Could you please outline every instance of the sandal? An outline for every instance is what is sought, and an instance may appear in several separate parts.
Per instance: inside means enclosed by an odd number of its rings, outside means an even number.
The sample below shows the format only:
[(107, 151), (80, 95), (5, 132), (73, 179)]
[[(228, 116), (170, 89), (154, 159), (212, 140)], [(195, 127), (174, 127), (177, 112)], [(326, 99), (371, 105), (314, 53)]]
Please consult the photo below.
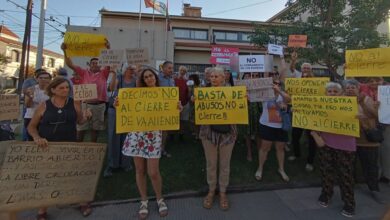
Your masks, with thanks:
[(36, 217), (36, 220), (47, 220), (48, 218), (47, 212), (43, 212), (45, 213), (38, 213)]
[(289, 182), (290, 179), (289, 178), (285, 172), (286, 171), (278, 169), (278, 172), (283, 180), (286, 182)]
[(141, 201), (141, 203), (138, 214), (139, 215), (139, 219), (143, 220), (147, 218), (148, 214), (148, 200), (143, 200), (145, 201)]
[(159, 199), (157, 202), (158, 206), (158, 210), (160, 217), (164, 217), (168, 215), (168, 208), (163, 198)]
[(224, 211), (226, 211), (230, 208), (229, 205), (229, 201), (227, 197), (226, 193), (220, 193), (220, 209)]
[(213, 205), (214, 200), (215, 192), (209, 192), (205, 198), (204, 197), (203, 203), (203, 207), (207, 209), (211, 209)]
[(80, 205), (80, 211), (83, 216), (84, 217), (85, 217), (89, 216), (92, 212), (92, 208), (90, 203), (88, 203), (84, 205)]
[(261, 181), (262, 179), (262, 170), (260, 170), (258, 169), (255, 174), (255, 178), (257, 181)]

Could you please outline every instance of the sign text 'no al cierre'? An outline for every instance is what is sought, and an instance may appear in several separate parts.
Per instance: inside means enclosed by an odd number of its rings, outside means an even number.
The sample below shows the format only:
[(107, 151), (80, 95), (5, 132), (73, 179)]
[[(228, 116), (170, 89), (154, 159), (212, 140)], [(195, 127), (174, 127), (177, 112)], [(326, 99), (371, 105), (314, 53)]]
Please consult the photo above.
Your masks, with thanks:
[(5, 120), (9, 120), (18, 119), (19, 117), (19, 95), (15, 94), (0, 94), (0, 121)]
[(77, 85), (74, 85), (73, 88), (73, 99), (77, 101), (78, 100), (88, 100), (97, 99), (97, 88), (96, 84), (81, 84)]
[(23, 142), (15, 141), (9, 143), (6, 152), (1, 170), (0, 183), (0, 211), (17, 211), (36, 208), (93, 201), (95, 194), (98, 180), (105, 156), (106, 144), (75, 142), (49, 142), (49, 146), (45, 148), (38, 147), (34, 142)]
[(326, 84), (330, 81), (330, 78), (326, 77), (311, 77), (309, 78), (286, 78), (285, 83), (285, 88), (286, 92), (290, 95), (315, 95), (319, 96), (321, 95), (325, 95), (325, 88)]
[(122, 133), (136, 131), (170, 130), (178, 130), (180, 125), (180, 113), (178, 108), (179, 96), (179, 92), (177, 87), (158, 87), (154, 88), (128, 88), (120, 89), (118, 95), (118, 101), (119, 105), (116, 108), (116, 133)]
[(67, 56), (70, 57), (82, 56), (93, 57), (97, 57), (101, 54), (100, 53), (101, 50), (106, 48), (106, 36), (99, 34), (94, 34), (75, 32), (66, 32), (64, 38), (64, 43), (66, 44), (66, 48)]
[(326, 132), (351, 136), (358, 137), (360, 136), (359, 120), (355, 117), (358, 115), (358, 106), (356, 97), (338, 96), (305, 96), (296, 95), (292, 96), (293, 122), (293, 127), (297, 127), (306, 129)]
[(347, 77), (375, 77), (390, 76), (390, 47), (386, 48), (380, 48), (360, 50), (346, 50), (345, 61), (346, 59), (345, 73)]
[(248, 124), (248, 112), (247, 103), (248, 103), (245, 86), (235, 86), (233, 87), (221, 87), (199, 88), (195, 88), (194, 96), (196, 97), (195, 102), (195, 122), (197, 125), (218, 124)]

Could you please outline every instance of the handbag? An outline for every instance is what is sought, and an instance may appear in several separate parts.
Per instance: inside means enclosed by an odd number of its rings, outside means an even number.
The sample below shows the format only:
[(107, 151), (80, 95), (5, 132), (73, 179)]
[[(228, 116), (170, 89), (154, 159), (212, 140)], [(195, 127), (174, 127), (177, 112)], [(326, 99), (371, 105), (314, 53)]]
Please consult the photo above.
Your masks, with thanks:
[(363, 130), (365, 134), (368, 141), (371, 142), (380, 143), (384, 141), (384, 138), (382, 130), (379, 128), (373, 128), (371, 129), (365, 129)]
[(284, 131), (288, 131), (292, 129), (291, 115), (289, 111), (287, 110), (279, 110), (280, 115), (282, 119), (282, 128)]
[(230, 132), (231, 130), (231, 126), (229, 125), (210, 125), (211, 130), (214, 132), (222, 134), (226, 134)]

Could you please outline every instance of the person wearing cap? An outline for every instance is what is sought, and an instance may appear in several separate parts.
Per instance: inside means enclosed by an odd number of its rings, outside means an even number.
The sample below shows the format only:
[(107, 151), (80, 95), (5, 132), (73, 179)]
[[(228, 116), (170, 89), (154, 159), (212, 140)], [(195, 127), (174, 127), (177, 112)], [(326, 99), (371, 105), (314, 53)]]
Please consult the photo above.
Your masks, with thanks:
[[(105, 129), (104, 115), (106, 108), (106, 103), (108, 99), (107, 94), (107, 81), (110, 73), (114, 74), (116, 78), (116, 73), (111, 71), (109, 66), (102, 68), (98, 65), (98, 58), (91, 58), (89, 64), (89, 68), (85, 69), (73, 64), (72, 60), (68, 57), (66, 51), (67, 47), (65, 43), (60, 46), (64, 53), (65, 62), (68, 67), (74, 71), (76, 78), (80, 78), (81, 82), (91, 84), (96, 84), (97, 88), (97, 99), (91, 100), (86, 101), (83, 105), (82, 109), (90, 109), (92, 113), (92, 118), (88, 121), (81, 125), (77, 125), (78, 135), (78, 141), (83, 141), (85, 133), (89, 128), (91, 124), (92, 128), (91, 133), (91, 142), (97, 142), (98, 132)], [(106, 45), (107, 49), (110, 49), (110, 45), (108, 41), (106, 41)]]

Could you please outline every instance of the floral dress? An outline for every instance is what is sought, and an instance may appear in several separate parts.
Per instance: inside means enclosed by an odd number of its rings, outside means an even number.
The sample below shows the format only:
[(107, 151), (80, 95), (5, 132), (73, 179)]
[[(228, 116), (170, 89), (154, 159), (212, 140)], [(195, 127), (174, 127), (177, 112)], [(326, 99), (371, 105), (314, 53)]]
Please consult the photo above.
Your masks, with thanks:
[(127, 156), (139, 157), (148, 158), (161, 158), (162, 131), (149, 131), (147, 132), (131, 132), (127, 134), (122, 150), (122, 153)]

